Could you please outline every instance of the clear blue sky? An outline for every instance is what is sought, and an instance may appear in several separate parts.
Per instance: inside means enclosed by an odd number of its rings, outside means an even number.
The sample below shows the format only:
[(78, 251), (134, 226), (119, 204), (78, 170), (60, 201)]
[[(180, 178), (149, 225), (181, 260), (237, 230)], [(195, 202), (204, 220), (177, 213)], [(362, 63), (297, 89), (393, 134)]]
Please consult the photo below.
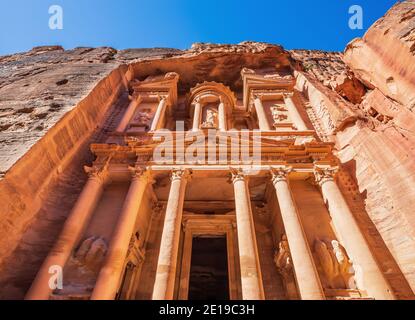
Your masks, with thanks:
[[(30, 50), (33, 46), (59, 44), (68, 49), (80, 46), (111, 46), (118, 49), (131, 48), (161, 47), (188, 48), (195, 42), (236, 43), (246, 40), (261, 41), (280, 44), (289, 49), (294, 48), (333, 50), (343, 50), (346, 44), (354, 38), (362, 36), (368, 27), (379, 18), (397, 1), (393, 0), (253, 0), (249, 1), (185, 0), (178, 1), (144, 0), (0, 0), (0, 55)], [(364, 30), (351, 30), (348, 26), (349, 15), (348, 8), (354, 4), (362, 5), (364, 12)], [(48, 25), (49, 17), (48, 8), (54, 4), (62, 6), (64, 14), (63, 21), (64, 30), (50, 30)]]

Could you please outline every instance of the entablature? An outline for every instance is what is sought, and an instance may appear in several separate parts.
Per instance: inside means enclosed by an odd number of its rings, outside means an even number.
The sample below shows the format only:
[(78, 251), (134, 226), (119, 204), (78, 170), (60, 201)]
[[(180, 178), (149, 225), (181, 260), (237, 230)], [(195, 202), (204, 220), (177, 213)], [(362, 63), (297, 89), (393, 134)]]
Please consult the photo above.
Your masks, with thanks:
[(254, 70), (244, 68), (241, 72), (243, 83), (243, 103), (245, 110), (249, 110), (250, 105), (252, 105), (254, 96), (268, 98), (281, 98), (283, 94), (292, 93), (294, 89), (295, 83), (295, 78), (290, 75), (285, 76), (273, 75), (262, 75), (256, 74)]
[(167, 99), (168, 105), (173, 106), (177, 104), (178, 97), (177, 88), (179, 79), (179, 75), (175, 72), (171, 72), (164, 75), (165, 76), (150, 77), (142, 81), (136, 80), (131, 81), (130, 86), (133, 91), (133, 97), (136, 98), (140, 97), (143, 101), (150, 102), (157, 101), (164, 97)]

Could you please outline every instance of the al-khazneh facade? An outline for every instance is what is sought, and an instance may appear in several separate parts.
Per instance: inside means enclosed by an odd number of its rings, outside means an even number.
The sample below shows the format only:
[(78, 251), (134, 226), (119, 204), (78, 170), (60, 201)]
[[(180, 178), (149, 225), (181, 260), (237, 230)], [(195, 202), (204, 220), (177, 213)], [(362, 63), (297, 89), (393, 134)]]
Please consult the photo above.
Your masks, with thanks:
[[(308, 114), (302, 93), (295, 89), (296, 79), (287, 67), (266, 70), (241, 69), (241, 91), (234, 91), (223, 83), (210, 81), (195, 84), (189, 91), (180, 90), (180, 73), (172, 72), (130, 81), (130, 100), (113, 133), (103, 142), (90, 145), (96, 159), (92, 166), (84, 166), (89, 178), (70, 213), (56, 242), (43, 263), (25, 298), (34, 299), (89, 297), (93, 299), (133, 299), (141, 296), (156, 299), (221, 298), (230, 299), (266, 299), (265, 286), (269, 294), (303, 299), (354, 298), (394, 299), (394, 295), (377, 264), (348, 204), (335, 180), (339, 165), (332, 151), (333, 145), (326, 136), (320, 139)], [(196, 141), (188, 130), (208, 141), (208, 133), (216, 137), (203, 145), (206, 152), (194, 160), (179, 156), (178, 147), (187, 149)], [(239, 158), (231, 158), (231, 137), (237, 138), (238, 153), (260, 152), (258, 163), (246, 164)], [(63, 289), (50, 289), (51, 266), (64, 266)], [(155, 149), (161, 142), (171, 149), (171, 161), (155, 159)], [(334, 130), (332, 119), (329, 114), (319, 120), (327, 133)], [(154, 138), (164, 129), (171, 130), (171, 144)], [(254, 132), (260, 148), (253, 151)], [(221, 152), (222, 160), (211, 158)], [(350, 121), (352, 113), (342, 121)], [(177, 130), (181, 121), (183, 128)]]
[[(34, 203), (24, 206), (10, 205), (10, 212), (40, 211), (40, 218), (18, 242), (27, 244), (41, 234), (49, 239), (31, 269), (9, 262), (19, 275), (26, 275), (25, 299), (254, 299), (412, 299), (414, 286), (413, 223), (410, 213), (410, 195), (415, 191), (411, 176), (415, 165), (409, 155), (413, 141), (414, 116), (410, 98), (411, 86), (398, 76), (389, 77), (387, 89), (370, 81), (363, 67), (355, 71), (361, 81), (343, 64), (341, 54), (297, 51), (288, 52), (277, 46), (254, 43), (244, 43), (236, 46), (196, 45), (184, 54), (144, 59), (121, 65), (91, 91), (90, 95), (50, 130), (45, 138), (27, 153), (25, 165), (17, 165), (4, 176), (8, 184), (26, 179), (24, 192), (7, 191), (10, 198), (19, 193)], [(372, 40), (370, 33), (364, 44), (351, 43), (353, 50), (362, 50), (362, 59), (368, 60)], [(396, 175), (399, 169), (403, 182), (398, 186), (388, 175), (389, 169)], [(62, 214), (53, 237), (47, 224)], [(359, 60), (347, 51), (344, 59), (356, 65)], [(1, 255), (10, 256), (14, 249), (8, 244)], [(25, 249), (18, 245), (13, 254), (23, 256)], [(62, 270), (62, 288), (55, 277)], [(387, 145), (392, 134), (399, 143)], [(397, 66), (385, 64), (385, 74)], [(57, 83), (62, 87), (69, 81)]]

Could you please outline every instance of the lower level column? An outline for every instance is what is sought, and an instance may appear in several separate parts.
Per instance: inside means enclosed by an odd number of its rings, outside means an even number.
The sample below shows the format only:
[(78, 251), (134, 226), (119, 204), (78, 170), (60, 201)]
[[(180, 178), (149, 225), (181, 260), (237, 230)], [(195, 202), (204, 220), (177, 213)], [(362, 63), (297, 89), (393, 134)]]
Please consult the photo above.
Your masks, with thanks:
[(119, 218), (111, 239), (104, 263), (99, 274), (90, 300), (113, 300), (116, 295), (128, 250), (129, 245), (135, 226), (139, 209), (148, 184), (148, 175), (142, 168), (134, 168), (131, 184), (127, 195)]
[(188, 175), (188, 171), (179, 169), (177, 170), (173, 170), (171, 179), (172, 181), (166, 211), (158, 261), (152, 300), (174, 300), (174, 291), (179, 245), (182, 218), (183, 206)]
[(300, 296), (302, 300), (324, 300), (325, 297), (309, 246), (291, 193), (288, 182), (288, 175), (292, 168), (281, 167), (272, 169), (272, 181), (275, 188), (282, 218), (291, 254), (295, 274)]
[(238, 242), (241, 274), (242, 294), (242, 298), (245, 300), (264, 300), (264, 293), (256, 241), (254, 223), (252, 215), (249, 192), (243, 171), (231, 169), (232, 179), (234, 187)]
[(373, 255), (348, 205), (334, 179), (334, 175), (338, 169), (328, 166), (316, 165), (315, 170), (316, 181), (320, 184), (323, 197), (328, 207), (335, 228), (343, 242), (349, 256), (352, 260), (355, 271), (361, 274), (364, 288), (372, 298), (383, 300), (390, 300), (395, 299), (393, 292), (386, 280)]
[(61, 232), (55, 244), (44, 261), (37, 274), (35, 279), (25, 297), (26, 300), (48, 300), (52, 290), (49, 285), (49, 281), (52, 275), (48, 272), (52, 266), (59, 266), (63, 269), (66, 263), (83, 232), (100, 198), (103, 191), (104, 183), (107, 177), (107, 171), (106, 167), (101, 168), (93, 167), (85, 167), (88, 174), (89, 178), (77, 201), (65, 223)]

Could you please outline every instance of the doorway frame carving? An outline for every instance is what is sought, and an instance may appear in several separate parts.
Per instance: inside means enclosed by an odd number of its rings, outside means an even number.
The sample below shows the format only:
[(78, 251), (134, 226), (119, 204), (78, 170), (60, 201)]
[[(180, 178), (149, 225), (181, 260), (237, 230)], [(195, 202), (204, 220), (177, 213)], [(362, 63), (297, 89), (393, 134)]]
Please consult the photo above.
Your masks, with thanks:
[(240, 284), (239, 258), (236, 229), (236, 219), (235, 212), (233, 211), (226, 214), (218, 214), (208, 215), (202, 214), (184, 213), (182, 223), (184, 237), (181, 269), (179, 281), (178, 296), (178, 300), (188, 300), (191, 262), (193, 238), (197, 236), (225, 236), (227, 245), (228, 274), (229, 296), (230, 300), (239, 300), (241, 291)]

